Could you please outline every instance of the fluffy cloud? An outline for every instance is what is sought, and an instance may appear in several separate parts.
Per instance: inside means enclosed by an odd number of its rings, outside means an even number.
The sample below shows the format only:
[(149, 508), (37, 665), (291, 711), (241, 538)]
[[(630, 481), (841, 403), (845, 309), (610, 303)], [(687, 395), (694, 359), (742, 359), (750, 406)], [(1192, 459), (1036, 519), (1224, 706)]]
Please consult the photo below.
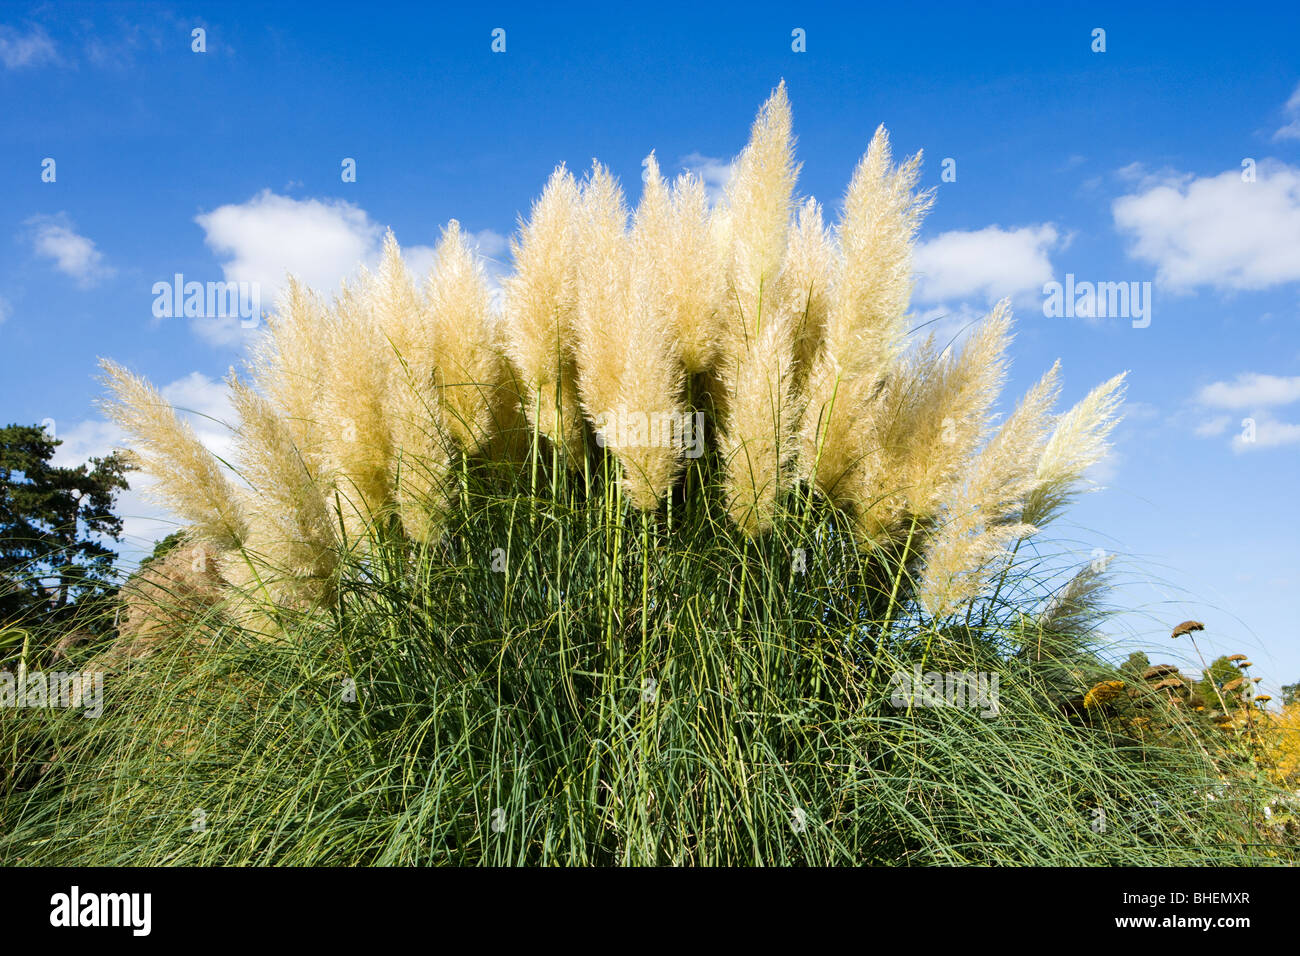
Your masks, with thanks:
[(1283, 114), (1288, 119), (1287, 123), (1276, 131), (1273, 135), (1273, 140), (1300, 140), (1300, 85), (1299, 83), (1283, 108)]
[(922, 306), (915, 318), (915, 327), (922, 336), (933, 334), (940, 345), (959, 347), (994, 302), (1006, 297), (1023, 307), (1037, 304), (1044, 283), (1052, 279), (1053, 269), (1048, 253), (1062, 238), (1051, 223), (1006, 230), (996, 225), (977, 230), (946, 232), (916, 245), (912, 266), (917, 279), (914, 301)]
[(933, 303), (975, 299), (987, 303), (1006, 297), (1025, 302), (1041, 293), (1042, 285), (1052, 279), (1053, 271), (1048, 252), (1059, 243), (1060, 236), (1055, 226), (1049, 223), (1004, 230), (996, 225), (973, 231), (953, 230), (918, 244), (913, 261), (918, 280), (916, 295), (917, 301)]
[(501, 261), (509, 253), (509, 241), (507, 237), (490, 229), (485, 229), (477, 232), (467, 232), (466, 235), (477, 248), (479, 255), (490, 261)]
[(1300, 400), (1300, 376), (1287, 377), (1256, 373), (1242, 373), (1232, 382), (1215, 382), (1202, 388), (1196, 398), (1201, 404), (1224, 409), (1241, 409), (1288, 404)]
[[(267, 189), (243, 203), (225, 205), (195, 217), (204, 232), (206, 243), (221, 260), (225, 280), (257, 283), (263, 310), (272, 308), (288, 274), (326, 295), (334, 293), (342, 280), (356, 276), (361, 265), (374, 269), (381, 258), (384, 230), (364, 209), (344, 200), (299, 199), (278, 195)], [(488, 280), (498, 287), (508, 249), (507, 238), (491, 229), (466, 233), (483, 258)], [(231, 345), (241, 337), (238, 319), (201, 319), (194, 324), (195, 331), (213, 344)], [(423, 280), (433, 263), (434, 247), (414, 244), (403, 248), (403, 255), (414, 276)]]
[[(83, 64), (98, 68), (121, 71), (133, 67), (143, 53), (159, 53), (167, 49), (178, 33), (184, 33), (188, 47), (190, 30), (195, 26), (208, 26), (202, 21), (189, 17), (182, 19), (164, 10), (157, 10), (148, 18), (149, 22), (129, 23), (124, 21), (96, 23), (84, 18), (58, 25), (63, 38), (57, 46), (43, 26), (33, 26), (25, 30), (0, 24), (0, 65), (15, 70), (49, 64), (76, 69)], [(230, 52), (210, 31), (207, 41), (207, 52)]]
[[(115, 28), (87, 31), (83, 49), (86, 61), (96, 67), (121, 71), (133, 67), (141, 54), (147, 51), (161, 53), (178, 31), (186, 35), (185, 44), (189, 44), (189, 32), (193, 26), (208, 26), (200, 20), (179, 22), (172, 14), (161, 13), (150, 23), (118, 23)], [(208, 52), (213, 52), (217, 46), (209, 30), (207, 45)]]
[(196, 371), (159, 389), (164, 398), (188, 420), (202, 443), (221, 458), (229, 460), (233, 449), (233, 436), (230, 426), (234, 416), (225, 384)]
[(55, 63), (59, 61), (58, 53), (53, 43), (42, 27), (36, 27), (25, 33), (11, 27), (0, 25), (0, 62), (8, 69), (14, 70), (39, 65), (46, 62)]
[(12, 313), (12, 307), (8, 300), (2, 296), (0, 296), (0, 324), (4, 324)]
[(63, 213), (55, 216), (38, 216), (27, 220), (25, 224), (32, 227), (32, 238), (33, 250), (38, 256), (51, 260), (57, 270), (71, 277), (82, 287), (89, 287), (114, 274), (115, 270), (105, 264), (103, 255), (92, 240), (79, 234)]
[(1300, 443), (1300, 424), (1281, 422), (1266, 413), (1251, 418), (1233, 438), (1231, 444), (1234, 451), (1241, 452), (1277, 447)]
[(1194, 430), (1195, 436), (1205, 438), (1221, 436), (1227, 429), (1232, 421), (1231, 416), (1223, 415), (1218, 415), (1199, 424)]
[(1212, 177), (1171, 174), (1143, 183), (1136, 192), (1116, 199), (1111, 209), (1117, 230), (1128, 236), (1131, 257), (1156, 265), (1158, 281), (1177, 292), (1205, 285), (1222, 290), (1262, 289), (1300, 279), (1300, 168), (1265, 159), (1258, 164), (1255, 182), (1243, 182), (1241, 172), (1233, 169)]
[(371, 257), (382, 241), (383, 231), (362, 209), (343, 200), (298, 200), (274, 194), (268, 188), (242, 204), (228, 204), (196, 217), (210, 248), (224, 261), (222, 267), (226, 280), (259, 283), (264, 303), (272, 301), (289, 272), (313, 288), (332, 293), (341, 280), (354, 274), (359, 264)]
[(1300, 376), (1287, 377), (1257, 373), (1242, 373), (1232, 381), (1218, 381), (1202, 387), (1195, 396), (1194, 403), (1204, 408), (1229, 410), (1238, 414), (1249, 413), (1239, 419), (1234, 415), (1220, 414), (1201, 422), (1194, 430), (1197, 437), (1219, 437), (1238, 424), (1241, 429), (1233, 434), (1231, 445), (1234, 451), (1241, 452), (1300, 443), (1300, 424), (1291, 424), (1277, 419), (1269, 409), (1300, 401)]

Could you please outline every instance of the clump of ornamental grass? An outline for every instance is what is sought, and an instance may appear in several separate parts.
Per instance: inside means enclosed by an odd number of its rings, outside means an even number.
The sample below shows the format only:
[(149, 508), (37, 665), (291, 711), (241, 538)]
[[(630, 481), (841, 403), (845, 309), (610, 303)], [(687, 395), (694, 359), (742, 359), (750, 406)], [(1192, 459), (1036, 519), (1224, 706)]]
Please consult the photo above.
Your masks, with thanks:
[(237, 447), (230, 471), (221, 466), (148, 384), (108, 361), (109, 413), (127, 432), (161, 499), (187, 521), (193, 538), (215, 549), (232, 591), (269, 608), (299, 607), (333, 600), (337, 555), (370, 552), (391, 540), (436, 545), (456, 499), (454, 474), (481, 460), (508, 461), (526, 446), (586, 478), (580, 494), (594, 494), (590, 475), (611, 457), (623, 498), (651, 521), (676, 497), (693, 495), (683, 480), (688, 455), (701, 455), (694, 416), (706, 422), (708, 479), (719, 484), (728, 518), (749, 539), (761, 538), (802, 497), (834, 507), (856, 546), (886, 573), (903, 565), (920, 573), (907, 592), (938, 620), (958, 612), (984, 587), (1004, 556), (1046, 523), (1083, 487), (1084, 472), (1104, 455), (1122, 394), (1122, 374), (1101, 385), (1067, 413), (1052, 414), (1060, 383), (1055, 366), (999, 426), (993, 410), (1005, 377), (1012, 319), (1004, 302), (996, 307), (959, 351), (927, 341), (907, 349), (912, 242), (932, 196), (916, 191), (920, 154), (895, 167), (883, 127), (853, 174), (837, 227), (827, 230), (815, 199), (798, 200), (790, 106), (782, 85), (763, 106), (722, 201), (709, 210), (698, 177), (665, 181), (651, 155), (639, 204), (629, 212), (619, 183), (598, 163), (581, 182), (558, 168), (513, 243), (515, 270), (504, 280), (504, 309), (496, 314), (483, 270), (453, 221), (422, 285), (410, 275), (390, 234), (379, 270), (343, 287), (330, 303), (293, 282), (242, 380), (230, 379)]
[[(442, 236), (428, 277), (411, 277), (391, 236), (379, 267), (327, 299), (292, 282), (243, 376), (231, 373), (236, 440), (229, 466), (216, 461), (148, 383), (109, 362), (110, 406), (159, 494), (187, 523), (188, 546), (210, 551), (222, 591), (171, 638), (114, 671), (101, 719), (47, 718), (59, 757), (35, 785), (0, 805), (14, 825), (0, 840), (0, 856), (31, 862), (288, 863), (1175, 863), (1282, 859), (1288, 850), (1258, 839), (1253, 818), (1195, 798), (1196, 786), (1227, 773), (1167, 700), (1169, 733), (1151, 745), (1097, 707), (1070, 707), (1115, 674), (1092, 647), (1101, 570), (1091, 566), (1051, 595), (1038, 578), (1037, 532), (1080, 492), (1117, 419), (1122, 375), (1059, 415), (1056, 366), (999, 423), (995, 416), (1011, 332), (1010, 311), (999, 304), (960, 349), (907, 341), (912, 242), (931, 197), (916, 190), (920, 155), (894, 165), (884, 129), (877, 131), (830, 228), (816, 200), (798, 196), (790, 108), (782, 86), (762, 108), (723, 199), (711, 208), (699, 178), (664, 179), (652, 155), (636, 207), (599, 163), (580, 180), (558, 168), (516, 235), (498, 313), (482, 268), (454, 222)], [(973, 709), (960, 674), (1000, 696)], [(1100, 807), (1114, 823), (1100, 833), (1090, 825)]]

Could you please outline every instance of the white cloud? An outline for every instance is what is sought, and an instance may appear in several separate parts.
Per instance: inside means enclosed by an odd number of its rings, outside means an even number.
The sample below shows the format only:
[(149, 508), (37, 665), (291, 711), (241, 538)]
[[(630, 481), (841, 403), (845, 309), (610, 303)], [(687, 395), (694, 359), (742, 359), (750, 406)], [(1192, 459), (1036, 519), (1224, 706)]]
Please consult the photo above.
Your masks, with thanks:
[(308, 286), (329, 294), (336, 290), (341, 280), (354, 274), (382, 243), (383, 230), (361, 208), (342, 200), (295, 199), (277, 195), (267, 189), (242, 204), (228, 204), (196, 217), (210, 248), (224, 260), (222, 267), (226, 280), (254, 282), (260, 284), (263, 302), (271, 302), (290, 272)]
[[(225, 280), (258, 283), (263, 310), (272, 308), (288, 274), (328, 297), (336, 292), (342, 280), (357, 276), (361, 265), (374, 270), (381, 259), (384, 230), (364, 209), (344, 200), (299, 199), (278, 195), (267, 189), (243, 203), (225, 205), (196, 217), (208, 245), (221, 260)], [(485, 271), (496, 292), (505, 267), (502, 260), (509, 247), (505, 237), (491, 229), (465, 234), (484, 259)], [(193, 325), (197, 334), (214, 344), (229, 345), (239, 342), (241, 331), (238, 318), (197, 320)], [(404, 246), (403, 257), (416, 280), (423, 281), (433, 263), (434, 247), (425, 245)]]
[(486, 259), (497, 260), (503, 259), (509, 253), (509, 241), (507, 237), (490, 229), (485, 229), (477, 232), (467, 232), (466, 235), (471, 244), (477, 248), (479, 255)]
[(84, 463), (93, 457), (104, 457), (116, 447), (120, 447), (122, 433), (117, 426), (102, 419), (94, 419), (76, 423), (65, 430), (55, 426), (46, 425), (46, 430), (51, 431), (61, 443), (53, 456), (53, 464), (62, 467), (74, 467)]
[(1297, 86), (1284, 106), (1282, 111), (1288, 122), (1273, 134), (1273, 140), (1300, 140), (1300, 83)]
[(1278, 420), (1269, 409), (1300, 401), (1300, 376), (1289, 377), (1256, 373), (1242, 373), (1231, 381), (1217, 381), (1203, 387), (1194, 395), (1194, 402), (1200, 407), (1226, 410), (1237, 414), (1220, 414), (1201, 422), (1193, 431), (1199, 437), (1219, 437), (1234, 429), (1229, 446), (1237, 453), (1300, 443), (1300, 424), (1293, 424)]
[(8, 300), (4, 297), (0, 295), (0, 324), (4, 324), (12, 313), (12, 306)]
[(1219, 415), (1205, 421), (1198, 425), (1194, 430), (1195, 435), (1202, 438), (1217, 437), (1223, 434), (1231, 423), (1232, 419), (1226, 415)]
[(710, 204), (715, 204), (722, 199), (727, 185), (735, 169), (735, 159), (727, 160), (703, 155), (698, 152), (693, 152), (679, 159), (679, 167), (683, 170), (697, 175), (704, 183)]
[(1161, 416), (1161, 410), (1159, 406), (1146, 402), (1134, 400), (1125, 402), (1123, 408), (1123, 416), (1125, 421), (1130, 422), (1155, 420)]
[(1251, 438), (1247, 423), (1243, 422), (1242, 430), (1234, 435), (1231, 444), (1234, 451), (1243, 452), (1300, 443), (1300, 424), (1294, 424), (1278, 421), (1265, 412), (1251, 417), (1250, 421), (1253, 425), (1253, 439)]
[(0, 25), (0, 60), (7, 69), (19, 69), (38, 65), (46, 62), (59, 63), (59, 56), (53, 43), (42, 27), (35, 27), (25, 34), (12, 27)]
[(234, 412), (230, 402), (226, 384), (195, 371), (182, 378), (174, 381), (160, 389), (163, 397), (187, 419), (202, 443), (221, 458), (228, 460), (233, 450), (233, 435), (230, 425), (234, 420)]
[(103, 254), (97, 249), (93, 240), (79, 234), (63, 213), (55, 216), (39, 216), (26, 220), (25, 224), (33, 227), (32, 232), (33, 251), (39, 256), (53, 261), (56, 269), (71, 277), (82, 287), (89, 287), (115, 274), (115, 270), (105, 264)]
[[(115, 70), (124, 70), (133, 66), (139, 54), (148, 47), (158, 52), (164, 49), (163, 38), (156, 25), (120, 24), (117, 30), (112, 32), (93, 31), (88, 34), (84, 46), (86, 60), (93, 66)], [(188, 35), (185, 43), (189, 45)], [(188, 34), (189, 26), (184, 30)]]
[(1197, 394), (1198, 403), (1212, 407), (1230, 409), (1245, 409), (1287, 404), (1300, 400), (1300, 376), (1287, 377), (1256, 373), (1242, 373), (1232, 382), (1219, 381), (1203, 387)]
[(1048, 253), (1058, 242), (1060, 235), (1054, 225), (1046, 223), (1014, 229), (1003, 229), (996, 225), (973, 231), (953, 230), (917, 245), (913, 261), (917, 280), (916, 298), (920, 301), (934, 303), (973, 299), (991, 303), (1006, 296), (1024, 303), (1041, 294), (1042, 286), (1052, 278), (1053, 270)]
[(1255, 182), (1243, 182), (1240, 170), (1230, 170), (1211, 177), (1170, 174), (1142, 184), (1135, 193), (1118, 198), (1111, 207), (1116, 229), (1130, 237), (1129, 256), (1156, 265), (1158, 281), (1176, 291), (1207, 285), (1222, 290), (1262, 289), (1300, 279), (1300, 169), (1276, 161), (1264, 160), (1257, 165)]

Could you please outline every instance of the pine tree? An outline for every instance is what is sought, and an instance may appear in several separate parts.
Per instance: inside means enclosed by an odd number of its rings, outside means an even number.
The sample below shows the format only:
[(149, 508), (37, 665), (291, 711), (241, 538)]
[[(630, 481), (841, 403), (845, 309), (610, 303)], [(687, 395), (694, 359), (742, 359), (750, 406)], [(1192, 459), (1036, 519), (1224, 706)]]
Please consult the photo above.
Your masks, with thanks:
[(120, 541), (123, 521), (112, 512), (119, 492), (126, 489), (127, 461), (117, 452), (75, 467), (57, 466), (51, 462), (60, 443), (39, 426), (10, 425), (0, 430), (0, 624), (10, 624), (63, 616), (76, 602), (101, 594), (111, 587), (112, 565), (117, 556), (105, 541)]

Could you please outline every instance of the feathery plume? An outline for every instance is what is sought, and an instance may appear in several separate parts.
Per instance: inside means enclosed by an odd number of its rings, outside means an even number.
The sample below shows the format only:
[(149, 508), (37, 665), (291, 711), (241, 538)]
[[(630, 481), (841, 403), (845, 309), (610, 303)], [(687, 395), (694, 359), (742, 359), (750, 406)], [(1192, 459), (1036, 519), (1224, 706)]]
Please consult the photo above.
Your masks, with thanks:
[(326, 594), (326, 583), (337, 562), (336, 539), (332, 518), (321, 486), (314, 479), (295, 444), (288, 422), (277, 413), (270, 402), (231, 375), (228, 380), (232, 402), (240, 422), (235, 437), (240, 473), (250, 487), (241, 497), (250, 528), (246, 548), (257, 553), (265, 562), (275, 583), (271, 591), (287, 601), (317, 601)]
[(1054, 593), (1037, 616), (1036, 624), (1040, 632), (1050, 634), (1066, 633), (1079, 630), (1094, 617), (1097, 598), (1104, 587), (1106, 571), (1114, 556), (1108, 555), (1099, 560), (1090, 562), (1079, 569), (1064, 586)]
[[(853, 175), (837, 230), (839, 252), (818, 349), (808, 358), (807, 403), (800, 430), (802, 475), (835, 501), (862, 497), (847, 490), (846, 483), (865, 480), (856, 470), (879, 471), (881, 464), (860, 423), (881, 421), (888, 413), (883, 384), (901, 352), (911, 288), (911, 249), (919, 223), (933, 200), (932, 193), (915, 193), (921, 153), (893, 169), (887, 133), (880, 126)], [(906, 396), (894, 388), (895, 400)]]
[(577, 218), (579, 210), (579, 190), (571, 174), (561, 166), (554, 172), (512, 246), (515, 263), (514, 274), (505, 282), (505, 317), (508, 331), (507, 350), (524, 386), (525, 413), (542, 434), (567, 450), (571, 465), (581, 460), (583, 426), (578, 402), (573, 355), (572, 327), (576, 296)]
[(795, 316), (779, 308), (778, 279), (786, 252), (793, 193), (798, 168), (794, 161), (789, 103), (783, 82), (761, 109), (726, 193), (726, 216), (731, 245), (725, 332), (718, 368), (724, 414), (718, 441), (726, 472), (726, 497), (731, 518), (749, 535), (768, 531), (797, 449), (792, 437), (798, 414), (793, 379), (795, 360)]
[(991, 563), (1014, 541), (1029, 536), (1054, 515), (1074, 491), (1084, 471), (1105, 453), (1105, 438), (1115, 424), (1123, 377), (1117, 376), (1096, 389), (1059, 419), (1048, 437), (1045, 412), (1057, 393), (1055, 365), (1003, 428), (1003, 432), (985, 448), (951, 510), (947, 521), (928, 547), (926, 558), (927, 567), (918, 597), (929, 612), (940, 617), (977, 595)]
[(1010, 340), (1010, 318), (1005, 301), (996, 306), (955, 358), (949, 349), (937, 355), (931, 338), (895, 372), (866, 419), (874, 427), (861, 433), (870, 446), (848, 475), (846, 486), (855, 512), (857, 533), (864, 544), (879, 544), (896, 533), (908, 514), (925, 526), (934, 520), (946, 501), (961, 489), (972, 454), (988, 434), (990, 411), (1005, 376), (1005, 352)]
[(255, 343), (249, 369), (257, 387), (281, 412), (305, 463), (313, 475), (318, 473), (321, 450), (320, 430), (317, 422), (322, 394), (322, 378), (325, 361), (324, 342), (325, 306), (316, 294), (290, 276), (275, 313), (268, 316), (266, 330)]
[(619, 188), (607, 170), (597, 166), (583, 188), (575, 336), (579, 393), (585, 410), (596, 428), (598, 440), (615, 453), (621, 465), (623, 486), (634, 505), (646, 511), (655, 508), (672, 483), (680, 466), (680, 448), (676, 440), (685, 414), (679, 400), (683, 376), (669, 329), (665, 288), (652, 264), (663, 260), (671, 239), (671, 199), (652, 154), (646, 161), (645, 190), (630, 235), (626, 233), (626, 211)]
[(988, 435), (991, 410), (1004, 382), (1007, 368), (1006, 352), (1011, 340), (1011, 322), (1008, 303), (1003, 299), (973, 333), (958, 357), (949, 348), (925, 369), (916, 368), (916, 386), (902, 408), (896, 426), (903, 453), (896, 462), (896, 476), (914, 513), (931, 516), (962, 478), (968, 459)]
[(837, 254), (830, 232), (824, 227), (821, 206), (811, 198), (800, 206), (795, 227), (790, 234), (784, 263), (776, 287), (776, 308), (782, 314), (794, 317), (796, 387), (805, 380), (813, 360), (822, 345), (830, 303), (830, 291), (837, 267)]
[[(584, 407), (593, 418), (615, 406), (629, 345), (624, 339), (631, 324), (626, 313), (631, 299), (632, 272), (631, 249), (626, 233), (627, 213), (622, 190), (608, 169), (596, 163), (581, 188), (577, 221), (576, 302), (573, 319), (573, 338), (578, 390)], [(647, 183), (647, 197), (642, 205), (643, 216), (655, 193), (662, 199), (662, 184), (657, 180)]]
[(358, 542), (392, 508), (410, 539), (426, 543), (438, 534), (445, 509), (445, 479), (450, 469), (451, 427), (460, 427), (454, 437), (472, 449), (485, 437), (481, 431), (486, 404), (465, 396), (452, 411), (446, 403), (450, 393), (461, 399), (461, 363), (491, 362), (491, 356), (474, 356), (473, 347), (482, 342), (483, 313), (489, 308), (486, 286), (477, 274), (477, 261), (465, 246), (454, 220), (440, 241), (422, 299), (409, 276), (392, 233), (388, 233), (378, 276), (364, 275), (360, 289), (345, 288), (336, 305), (331, 328), (330, 348), (355, 366), (344, 370), (332, 363), (329, 394), (331, 414), (330, 448), (336, 488), (344, 502), (344, 526), (350, 542)]
[(393, 501), (403, 529), (412, 540), (424, 543), (434, 542), (440, 534), (447, 507), (447, 482), (451, 469), (450, 440), (441, 429), (438, 391), (431, 381), (408, 376), (395, 384), (391, 406), (391, 424), (394, 452), (394, 476)]
[(794, 431), (797, 415), (793, 386), (794, 342), (789, 322), (768, 320), (752, 341), (735, 354), (724, 357), (720, 376), (725, 389), (724, 399), (728, 411), (727, 420), (717, 439), (724, 464), (727, 507), (733, 521), (750, 536), (766, 533), (771, 527), (780, 495), (787, 485), (795, 450)]
[(987, 570), (1011, 543), (1031, 534), (1037, 529), (1020, 519), (1019, 509), (1036, 482), (1036, 466), (1050, 433), (1050, 410), (1059, 392), (1057, 363), (1040, 379), (966, 469), (968, 474), (952, 494), (941, 524), (926, 544), (924, 572), (918, 593), (922, 605), (934, 616), (944, 616), (979, 593), (987, 578)]
[(451, 220), (435, 252), (435, 263), (426, 288), (426, 305), (434, 351), (429, 371), (436, 377), (443, 431), (471, 455), (485, 448), (492, 434), (496, 391), (501, 387), (505, 374), (498, 333), (491, 309), (491, 294), (476, 253), (468, 245), (457, 221)]
[(403, 358), (408, 356), (421, 344), (427, 344), (427, 335), (416, 288), (403, 259), (396, 239), (390, 228), (385, 236), (379, 271), (366, 286), (367, 303), (373, 314), (376, 329), (396, 357)]
[(358, 287), (344, 283), (324, 327), (326, 355), (321, 421), (323, 454), (328, 475), (343, 508), (343, 519), (349, 541), (361, 541), (387, 510), (391, 500), (393, 455), (388, 396), (390, 371), (399, 364), (396, 353), (384, 335), (370, 300), (375, 278), (363, 271)]
[[(751, 138), (738, 160), (736, 172), (726, 188), (726, 218), (731, 240), (728, 277), (727, 334), (742, 343), (756, 336), (766, 315), (775, 311), (762, 303), (765, 295), (770, 297), (785, 254), (790, 223), (793, 191), (799, 170), (794, 161), (791, 110), (783, 81), (762, 107), (752, 127)], [(731, 343), (734, 355), (737, 344)]]
[(196, 538), (212, 543), (219, 551), (239, 548), (247, 534), (247, 524), (231, 484), (223, 474), (218, 460), (198, 439), (189, 423), (180, 419), (173, 408), (152, 385), (112, 361), (102, 360), (101, 365), (115, 400), (103, 402), (107, 416), (125, 431), (133, 443), (133, 454), (143, 471), (154, 477), (158, 483), (148, 492), (160, 503), (168, 507), (187, 523)]
[(880, 126), (855, 170), (846, 197), (837, 236), (844, 262), (830, 303), (827, 336), (843, 369), (854, 378), (876, 379), (901, 351), (906, 328), (906, 312), (912, 290), (911, 249), (921, 220), (933, 203), (933, 191), (915, 192), (922, 155), (920, 151), (896, 168), (891, 167), (891, 152), (887, 132)]
[(1125, 373), (1121, 373), (1093, 389), (1087, 396), (1061, 417), (1038, 462), (1035, 486), (1027, 497), (1021, 521), (1034, 526), (1042, 526), (1058, 514), (1077, 492), (1085, 471), (1105, 456), (1109, 447), (1107, 440), (1119, 420), (1118, 411), (1123, 399)]
[(722, 325), (726, 294), (726, 257), (730, 248), (723, 226), (724, 212), (719, 209), (711, 211), (704, 183), (698, 176), (687, 174), (678, 178), (673, 186), (666, 241), (659, 245), (654, 266), (656, 283), (663, 290), (671, 331), (676, 337), (676, 347), (686, 374), (709, 372), (715, 366), (723, 329)]

